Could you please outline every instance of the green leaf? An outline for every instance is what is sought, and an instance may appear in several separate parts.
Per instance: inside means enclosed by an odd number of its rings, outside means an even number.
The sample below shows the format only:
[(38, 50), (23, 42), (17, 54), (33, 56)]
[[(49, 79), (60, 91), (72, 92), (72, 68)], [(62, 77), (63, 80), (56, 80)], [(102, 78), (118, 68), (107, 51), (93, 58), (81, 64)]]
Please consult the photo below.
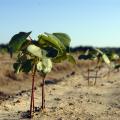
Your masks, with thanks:
[(17, 74), (21, 72), (21, 71), (24, 72), (28, 73), (29, 72), (33, 69), (32, 68), (33, 64), (32, 66), (32, 60), (27, 60), (25, 61), (20, 63), (20, 62), (15, 63), (14, 62), (13, 67), (15, 71), (16, 74), (17, 72)]
[(100, 59), (102, 56), (103, 61), (108, 65), (110, 65), (110, 61), (107, 55), (99, 49), (94, 49), (100, 54), (98, 55)]
[(53, 35), (57, 37), (62, 43), (65, 47), (67, 51), (69, 50), (71, 39), (66, 33), (53, 33)]
[(29, 45), (27, 48), (27, 51), (33, 55), (38, 57), (41, 58), (42, 58), (42, 52), (41, 48), (32, 44), (33, 45)]
[(26, 51), (27, 47), (31, 44), (31, 41), (27, 40), (21, 45), (20, 50), (22, 51)]
[(52, 68), (52, 63), (51, 59), (47, 58), (43, 58), (42, 61), (43, 67), (43, 71), (42, 69), (43, 73), (45, 73), (46, 74), (50, 72)]
[(57, 57), (58, 53), (58, 52), (55, 48), (51, 47), (44, 47), (46, 48), (42, 48), (46, 51), (46, 56), (52, 58)]
[(95, 52), (96, 50), (99, 54), (103, 55), (101, 54), (105, 54), (99, 49), (95, 48)]
[(110, 57), (112, 61), (113, 60), (114, 62), (114, 60), (118, 60), (120, 58), (118, 54), (114, 53), (112, 53)]
[(43, 67), (43, 66), (41, 61), (40, 60), (37, 64), (37, 69), (38, 71), (42, 71)]
[(42, 73), (45, 74), (49, 73), (51, 71), (52, 67), (52, 63), (51, 59), (47, 58), (43, 58), (41, 62), (40, 60), (37, 65), (37, 70)]
[(74, 64), (76, 64), (76, 62), (75, 58), (71, 55), (67, 55), (68, 61)]
[(15, 73), (19, 74), (18, 73), (22, 70), (22, 65), (19, 63), (15, 63), (14, 62), (13, 67), (15, 71)]
[(32, 33), (31, 32), (25, 33), (27, 32), (21, 32), (17, 34), (12, 37), (9, 43), (9, 48), (12, 49), (13, 52), (15, 52), (19, 50), (24, 42), (26, 41), (28, 36)]
[(90, 50), (88, 49), (86, 50), (84, 55), (89, 55), (90, 54)]
[(26, 61), (22, 63), (22, 72), (26, 72), (27, 73), (31, 71), (33, 66), (32, 64), (32, 60), (26, 60)]
[(65, 51), (65, 47), (64, 46), (59, 39), (55, 36), (51, 34), (47, 33), (43, 34), (38, 36), (38, 41), (40, 44), (46, 46), (44, 47), (49, 47), (50, 46), (58, 50), (60, 54), (64, 52), (62, 51)]
[(107, 65), (110, 65), (110, 61), (106, 54), (103, 54), (102, 57), (104, 61)]
[(66, 54), (62, 54), (64, 55), (58, 56), (52, 59), (53, 62), (58, 63), (59, 63), (67, 59), (67, 55)]

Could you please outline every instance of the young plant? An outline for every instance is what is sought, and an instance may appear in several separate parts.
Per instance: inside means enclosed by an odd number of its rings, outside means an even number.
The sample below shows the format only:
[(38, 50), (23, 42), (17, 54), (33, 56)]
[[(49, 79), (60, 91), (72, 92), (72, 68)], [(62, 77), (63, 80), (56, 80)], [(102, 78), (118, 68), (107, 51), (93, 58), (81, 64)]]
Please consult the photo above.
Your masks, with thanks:
[(96, 69), (97, 67), (96, 72), (94, 84), (95, 86), (96, 84), (98, 72), (100, 69), (100, 65), (101, 67), (102, 63), (105, 63), (110, 69), (111, 62), (107, 55), (102, 51), (99, 49), (95, 48), (97, 60), (97, 64)]
[[(63, 33), (55, 33), (51, 34), (47, 33), (41, 34), (39, 35), (37, 40), (32, 40), (30, 36), (31, 32), (25, 33), (26, 32), (21, 32), (13, 36), (9, 43), (9, 48), (14, 52), (18, 52), (18, 55), (16, 63), (15, 62), (13, 66), (14, 68), (16, 73), (23, 72), (27, 73), (31, 71), (32, 73), (32, 90), (31, 94), (30, 111), (30, 117), (32, 117), (32, 113), (34, 113), (34, 85), (35, 75), (37, 71), (40, 72), (40, 73), (42, 77), (42, 104), (41, 109), (44, 110), (45, 108), (45, 88), (44, 90), (45, 82), (45, 78), (47, 74), (51, 71), (52, 67), (52, 62), (62, 62), (62, 61), (67, 59), (69, 61), (73, 63), (75, 63), (75, 59), (70, 55), (69, 48), (71, 39), (70, 38), (67, 34)], [(27, 39), (29, 36), (30, 40)]]
[[(108, 56), (111, 62), (111, 63), (113, 70), (117, 70), (119, 72), (120, 65), (119, 60), (120, 58), (118, 54), (114, 52), (108, 52)], [(110, 68), (108, 74), (110, 77), (111, 70)]]
[[(85, 53), (80, 55), (78, 58), (80, 60), (89, 60), (94, 61), (96, 58), (95, 54), (92, 54), (89, 50), (89, 48)], [(88, 82), (88, 87), (90, 85), (90, 81), (91, 75), (90, 77), (90, 72), (94, 70), (92, 70), (90, 69), (90, 65), (88, 63), (87, 74), (88, 72), (87, 76), (88, 74), (87, 78)]]
[[(110, 61), (107, 55), (99, 49), (93, 48), (93, 52), (90, 52), (88, 49), (87, 52), (84, 54), (79, 56), (78, 59), (82, 60), (80, 59), (87, 60), (93, 60), (91, 61), (96, 60), (97, 60), (97, 65), (95, 67), (95, 75), (94, 79), (95, 77), (94, 85), (96, 85), (96, 82), (98, 77), (98, 73), (100, 69), (101, 65), (103, 62), (107, 64), (109, 66), (110, 65)], [(88, 64), (88, 70), (87, 69), (88, 73), (88, 86), (90, 82), (89, 83), (90, 78), (93, 78), (90, 76), (90, 72), (94, 70), (91, 70), (89, 67), (89, 66)]]

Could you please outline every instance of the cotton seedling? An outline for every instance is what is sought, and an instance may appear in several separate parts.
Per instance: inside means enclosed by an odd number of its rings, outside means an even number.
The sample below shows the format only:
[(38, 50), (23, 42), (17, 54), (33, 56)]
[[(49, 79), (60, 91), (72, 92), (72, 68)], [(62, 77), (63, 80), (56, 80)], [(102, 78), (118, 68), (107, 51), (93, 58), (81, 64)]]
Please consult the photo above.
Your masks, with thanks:
[[(89, 49), (84, 53), (86, 54), (82, 54), (77, 58), (80, 60), (89, 60), (94, 61), (96, 58), (96, 56), (89, 51)], [(87, 74), (88, 72), (88, 78), (87, 76), (88, 83), (88, 87), (90, 84), (90, 76), (91, 78), (90, 73), (92, 70), (90, 69), (90, 65), (88, 65)]]
[[(78, 59), (82, 60), (80, 59), (89, 60), (93, 60), (91, 61), (96, 60), (97, 62), (97, 64), (94, 69), (95, 71), (95, 75), (94, 79), (95, 77), (94, 85), (96, 85), (96, 81), (98, 77), (98, 73), (100, 69), (100, 67), (103, 62), (107, 64), (109, 66), (110, 65), (110, 61), (107, 55), (99, 49), (93, 48), (93, 54), (91, 51), (90, 53), (88, 49), (87, 52), (85, 54), (81, 55), (80, 55)], [(89, 81), (91, 77), (90, 74), (91, 71), (94, 71), (92, 70), (88, 67), (88, 71), (87, 69), (88, 73), (88, 86), (90, 82)]]
[(94, 83), (95, 86), (96, 84), (98, 72), (100, 69), (101, 64), (104, 63), (108, 66), (109, 69), (111, 66), (111, 62), (109, 58), (104, 52), (99, 49), (95, 48), (95, 50), (97, 53), (96, 54), (97, 60), (97, 64), (96, 68), (98, 68), (96, 71), (96, 75)]
[[(108, 56), (111, 62), (112, 70), (117, 70), (119, 73), (120, 63), (119, 65), (119, 60), (120, 58), (118, 54), (114, 52), (110, 52), (109, 51)], [(110, 68), (108, 74), (110, 77), (111, 70)]]
[[(67, 60), (73, 63), (75, 63), (75, 59), (70, 54), (69, 48), (71, 39), (70, 38), (67, 34), (63, 33), (53, 33), (51, 34), (47, 33), (41, 34), (39, 35), (37, 40), (32, 40), (30, 37), (31, 32), (25, 33), (27, 32), (21, 32), (13, 36), (9, 43), (9, 47), (12, 52), (17, 52), (18, 54), (18, 56), (16, 62), (13, 66), (15, 70), (16, 73), (23, 72), (27, 73), (31, 71), (32, 73), (32, 90), (31, 94), (30, 111), (30, 117), (32, 117), (32, 115), (34, 112), (34, 84), (35, 76), (36, 72), (39, 72), (41, 74), (42, 78), (42, 103), (41, 110), (44, 110), (45, 108), (45, 88), (44, 90), (45, 82), (45, 78), (48, 73), (51, 72), (52, 67), (53, 63), (52, 65), (53, 62), (58, 63), (64, 61), (62, 60)], [(29, 36), (30, 40), (27, 39)]]

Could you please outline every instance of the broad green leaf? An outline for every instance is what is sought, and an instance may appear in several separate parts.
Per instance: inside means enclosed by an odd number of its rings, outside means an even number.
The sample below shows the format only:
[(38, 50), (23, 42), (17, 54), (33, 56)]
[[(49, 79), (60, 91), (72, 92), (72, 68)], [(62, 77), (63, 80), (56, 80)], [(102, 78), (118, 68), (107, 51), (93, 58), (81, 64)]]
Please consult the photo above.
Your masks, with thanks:
[(57, 37), (51, 34), (45, 33), (45, 35), (43, 34), (38, 36), (38, 41), (40, 44), (45, 46), (45, 47), (49, 46), (48, 47), (50, 46), (58, 50), (60, 52), (58, 53), (63, 53), (64, 50), (65, 52), (65, 47), (64, 46)]
[(41, 48), (34, 45), (30, 45), (27, 47), (27, 51), (33, 55), (38, 57), (41, 58), (42, 58), (42, 52)]
[(21, 32), (13, 36), (9, 43), (9, 48), (14, 52), (18, 51), (21, 47), (23, 43), (27, 40), (27, 38), (31, 33), (32, 32), (25, 33), (27, 32)]
[(43, 68), (42, 63), (40, 60), (37, 64), (37, 69), (38, 71), (42, 71)]
[(95, 48), (96, 51), (102, 55), (103, 54), (105, 54), (99, 49)]
[(26, 61), (22, 63), (22, 72), (26, 72), (27, 73), (31, 71), (33, 66), (32, 64), (32, 60), (26, 60)]
[(107, 65), (110, 65), (110, 61), (106, 54), (103, 54), (102, 57), (104, 61)]
[(43, 58), (41, 62), (40, 60), (37, 65), (37, 69), (38, 71), (43, 73), (46, 74), (50, 72), (52, 68), (52, 63), (51, 59), (47, 58)]
[(71, 39), (66, 33), (53, 33), (53, 35), (57, 37), (62, 43), (65, 47), (67, 51), (69, 50)]
[(52, 59), (53, 62), (58, 63), (59, 63), (67, 59), (67, 55), (65, 54), (60, 55), (62, 56), (58, 56)]
[(45, 52), (46, 50), (46, 57), (53, 58), (57, 56), (58, 54), (58, 50), (54, 49), (56, 48), (50, 47), (45, 47), (43, 48)]
[(107, 55), (99, 49), (95, 49), (100, 55), (98, 56), (102, 57), (103, 61), (108, 65), (110, 65), (110, 61)]
[(16, 74), (17, 72), (17, 74), (22, 71), (22, 72), (26, 72), (26, 73), (30, 72), (31, 69), (32, 71), (32, 60), (27, 60), (26, 61), (19, 63), (20, 62), (16, 63), (15, 64), (14, 62), (13, 67), (15, 71)]
[(43, 68), (43, 73), (47, 74), (47, 73), (51, 72), (52, 67), (52, 63), (51, 59), (47, 58), (43, 58), (42, 60)]
[(31, 44), (31, 41), (27, 40), (21, 45), (20, 50), (22, 51), (26, 51), (27, 47)]
[(68, 61), (74, 64), (76, 64), (76, 61), (72, 55), (67, 55), (67, 57)]
[(58, 44), (55, 44), (60, 46), (60, 49), (65, 50), (65, 46), (64, 45), (59, 38), (52, 34), (48, 33), (45, 32), (44, 34), (48, 36), (48, 37), (51, 41), (54, 40), (53, 43), (56, 41), (58, 41), (56, 43)]

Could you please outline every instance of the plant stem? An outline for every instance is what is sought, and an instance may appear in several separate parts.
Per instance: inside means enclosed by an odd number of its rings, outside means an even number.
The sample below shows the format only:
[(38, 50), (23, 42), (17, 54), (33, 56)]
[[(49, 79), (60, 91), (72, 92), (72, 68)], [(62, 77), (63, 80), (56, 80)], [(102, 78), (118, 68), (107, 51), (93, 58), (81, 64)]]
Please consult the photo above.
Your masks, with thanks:
[(88, 67), (88, 87), (90, 83), (89, 82), (90, 76), (89, 78), (90, 74), (90, 71)]
[(108, 74), (108, 78), (109, 78), (111, 73), (111, 69), (109, 68)]
[(96, 70), (95, 78), (94, 85), (96, 85), (97, 78), (98, 72), (98, 70)]
[(44, 89), (45, 85), (45, 79), (46, 75), (43, 75), (42, 84), (42, 104), (41, 109), (44, 110), (45, 108), (45, 87)]
[(34, 112), (34, 83), (36, 70), (36, 66), (34, 64), (32, 74), (32, 89), (31, 96), (30, 109), (30, 117), (32, 117), (32, 112)]
[[(100, 69), (100, 61), (101, 63), (100, 58), (97, 59), (97, 64), (96, 68), (95, 77), (94, 85), (96, 85), (97, 78), (98, 72)], [(98, 69), (98, 70), (97, 71), (97, 69)]]

